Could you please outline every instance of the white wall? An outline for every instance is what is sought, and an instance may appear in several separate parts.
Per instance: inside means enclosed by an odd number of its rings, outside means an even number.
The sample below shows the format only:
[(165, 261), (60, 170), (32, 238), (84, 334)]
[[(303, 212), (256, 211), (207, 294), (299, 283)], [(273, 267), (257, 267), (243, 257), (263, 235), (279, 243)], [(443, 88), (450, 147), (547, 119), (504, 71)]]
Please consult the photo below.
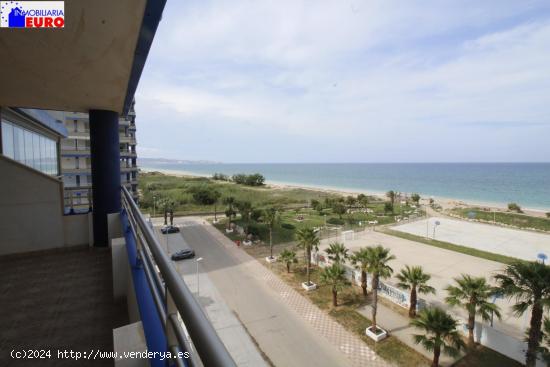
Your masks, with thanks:
[(92, 245), (90, 242), (90, 236), (92, 229), (90, 225), (91, 221), (90, 218), (92, 213), (81, 214), (67, 215), (63, 217), (64, 235), (64, 244), (67, 246)]
[(0, 255), (21, 252), (34, 251), (64, 246), (62, 206), (62, 184), (55, 179), (0, 155)]

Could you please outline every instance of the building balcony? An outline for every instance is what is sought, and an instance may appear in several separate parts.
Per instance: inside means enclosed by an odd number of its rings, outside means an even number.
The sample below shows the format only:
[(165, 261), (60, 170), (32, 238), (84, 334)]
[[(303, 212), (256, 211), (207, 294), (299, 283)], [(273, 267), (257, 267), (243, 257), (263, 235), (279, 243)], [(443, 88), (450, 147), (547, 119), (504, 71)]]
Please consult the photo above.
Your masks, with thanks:
[(127, 143), (131, 145), (135, 145), (137, 144), (136, 139), (135, 137), (121, 136), (120, 139), (120, 143)]
[(91, 167), (87, 167), (71, 168), (63, 168), (63, 166), (61, 170), (62, 174), (91, 174)]
[(77, 157), (84, 156), (86, 157), (91, 155), (90, 148), (72, 149), (63, 149), (62, 147), (61, 152), (61, 156), (72, 157)]
[(64, 185), (64, 189), (67, 190), (75, 191), (75, 192), (79, 191), (82, 192), (86, 192), (92, 188), (91, 182), (86, 184), (81, 184), (77, 186), (77, 185), (74, 186)]
[(134, 152), (122, 151), (120, 153), (121, 158), (122, 157), (138, 158), (137, 157), (137, 153)]
[(89, 130), (85, 130), (87, 131), (69, 131), (68, 134), (68, 138), (71, 139), (76, 139), (89, 140)]

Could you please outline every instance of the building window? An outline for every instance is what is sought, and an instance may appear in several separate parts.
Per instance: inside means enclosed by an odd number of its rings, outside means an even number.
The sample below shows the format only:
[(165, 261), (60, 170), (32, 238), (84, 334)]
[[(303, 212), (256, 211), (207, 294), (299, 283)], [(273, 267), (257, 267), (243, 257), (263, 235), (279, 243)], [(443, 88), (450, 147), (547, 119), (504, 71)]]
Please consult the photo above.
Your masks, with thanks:
[(9, 124), (2, 124), (2, 140), (3, 154), (13, 159), (15, 157), (14, 142), (14, 132), (13, 125)]
[(23, 164), (50, 175), (58, 175), (57, 150), (56, 142), (54, 140), (10, 122), (2, 120), (1, 124), (2, 134), (2, 154)]

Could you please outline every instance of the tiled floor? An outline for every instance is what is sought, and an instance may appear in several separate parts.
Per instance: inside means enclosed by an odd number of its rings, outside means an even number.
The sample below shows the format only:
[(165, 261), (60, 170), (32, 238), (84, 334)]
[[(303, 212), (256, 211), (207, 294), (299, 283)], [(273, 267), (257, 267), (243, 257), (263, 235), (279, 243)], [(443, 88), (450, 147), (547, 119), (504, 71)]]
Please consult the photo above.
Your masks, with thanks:
[[(90, 352), (92, 350), (113, 351), (112, 329), (127, 323), (126, 305), (114, 305), (112, 295), (112, 276), (110, 251), (106, 249), (94, 249), (82, 248), (55, 252), (37, 253), (12, 257), (0, 257), (0, 366), (72, 366), (76, 365), (103, 366), (113, 366), (112, 359), (90, 360), (58, 359), (58, 351)], [(42, 349), (51, 351), (51, 358), (39, 359), (14, 360), (10, 355), (13, 349), (18, 351)]]

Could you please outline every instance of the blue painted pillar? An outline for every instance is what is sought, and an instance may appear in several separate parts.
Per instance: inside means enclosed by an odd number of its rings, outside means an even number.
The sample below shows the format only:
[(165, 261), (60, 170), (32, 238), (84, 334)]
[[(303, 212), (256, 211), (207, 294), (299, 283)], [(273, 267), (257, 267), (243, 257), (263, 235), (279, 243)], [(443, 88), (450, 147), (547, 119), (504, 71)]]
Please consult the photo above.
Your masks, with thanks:
[(108, 233), (107, 214), (112, 213), (119, 213), (121, 208), (120, 179), (120, 154), (118, 124), (119, 116), (117, 112), (102, 110), (89, 110), (90, 139), (93, 194), (93, 224), (94, 246), (101, 247), (108, 246)]

